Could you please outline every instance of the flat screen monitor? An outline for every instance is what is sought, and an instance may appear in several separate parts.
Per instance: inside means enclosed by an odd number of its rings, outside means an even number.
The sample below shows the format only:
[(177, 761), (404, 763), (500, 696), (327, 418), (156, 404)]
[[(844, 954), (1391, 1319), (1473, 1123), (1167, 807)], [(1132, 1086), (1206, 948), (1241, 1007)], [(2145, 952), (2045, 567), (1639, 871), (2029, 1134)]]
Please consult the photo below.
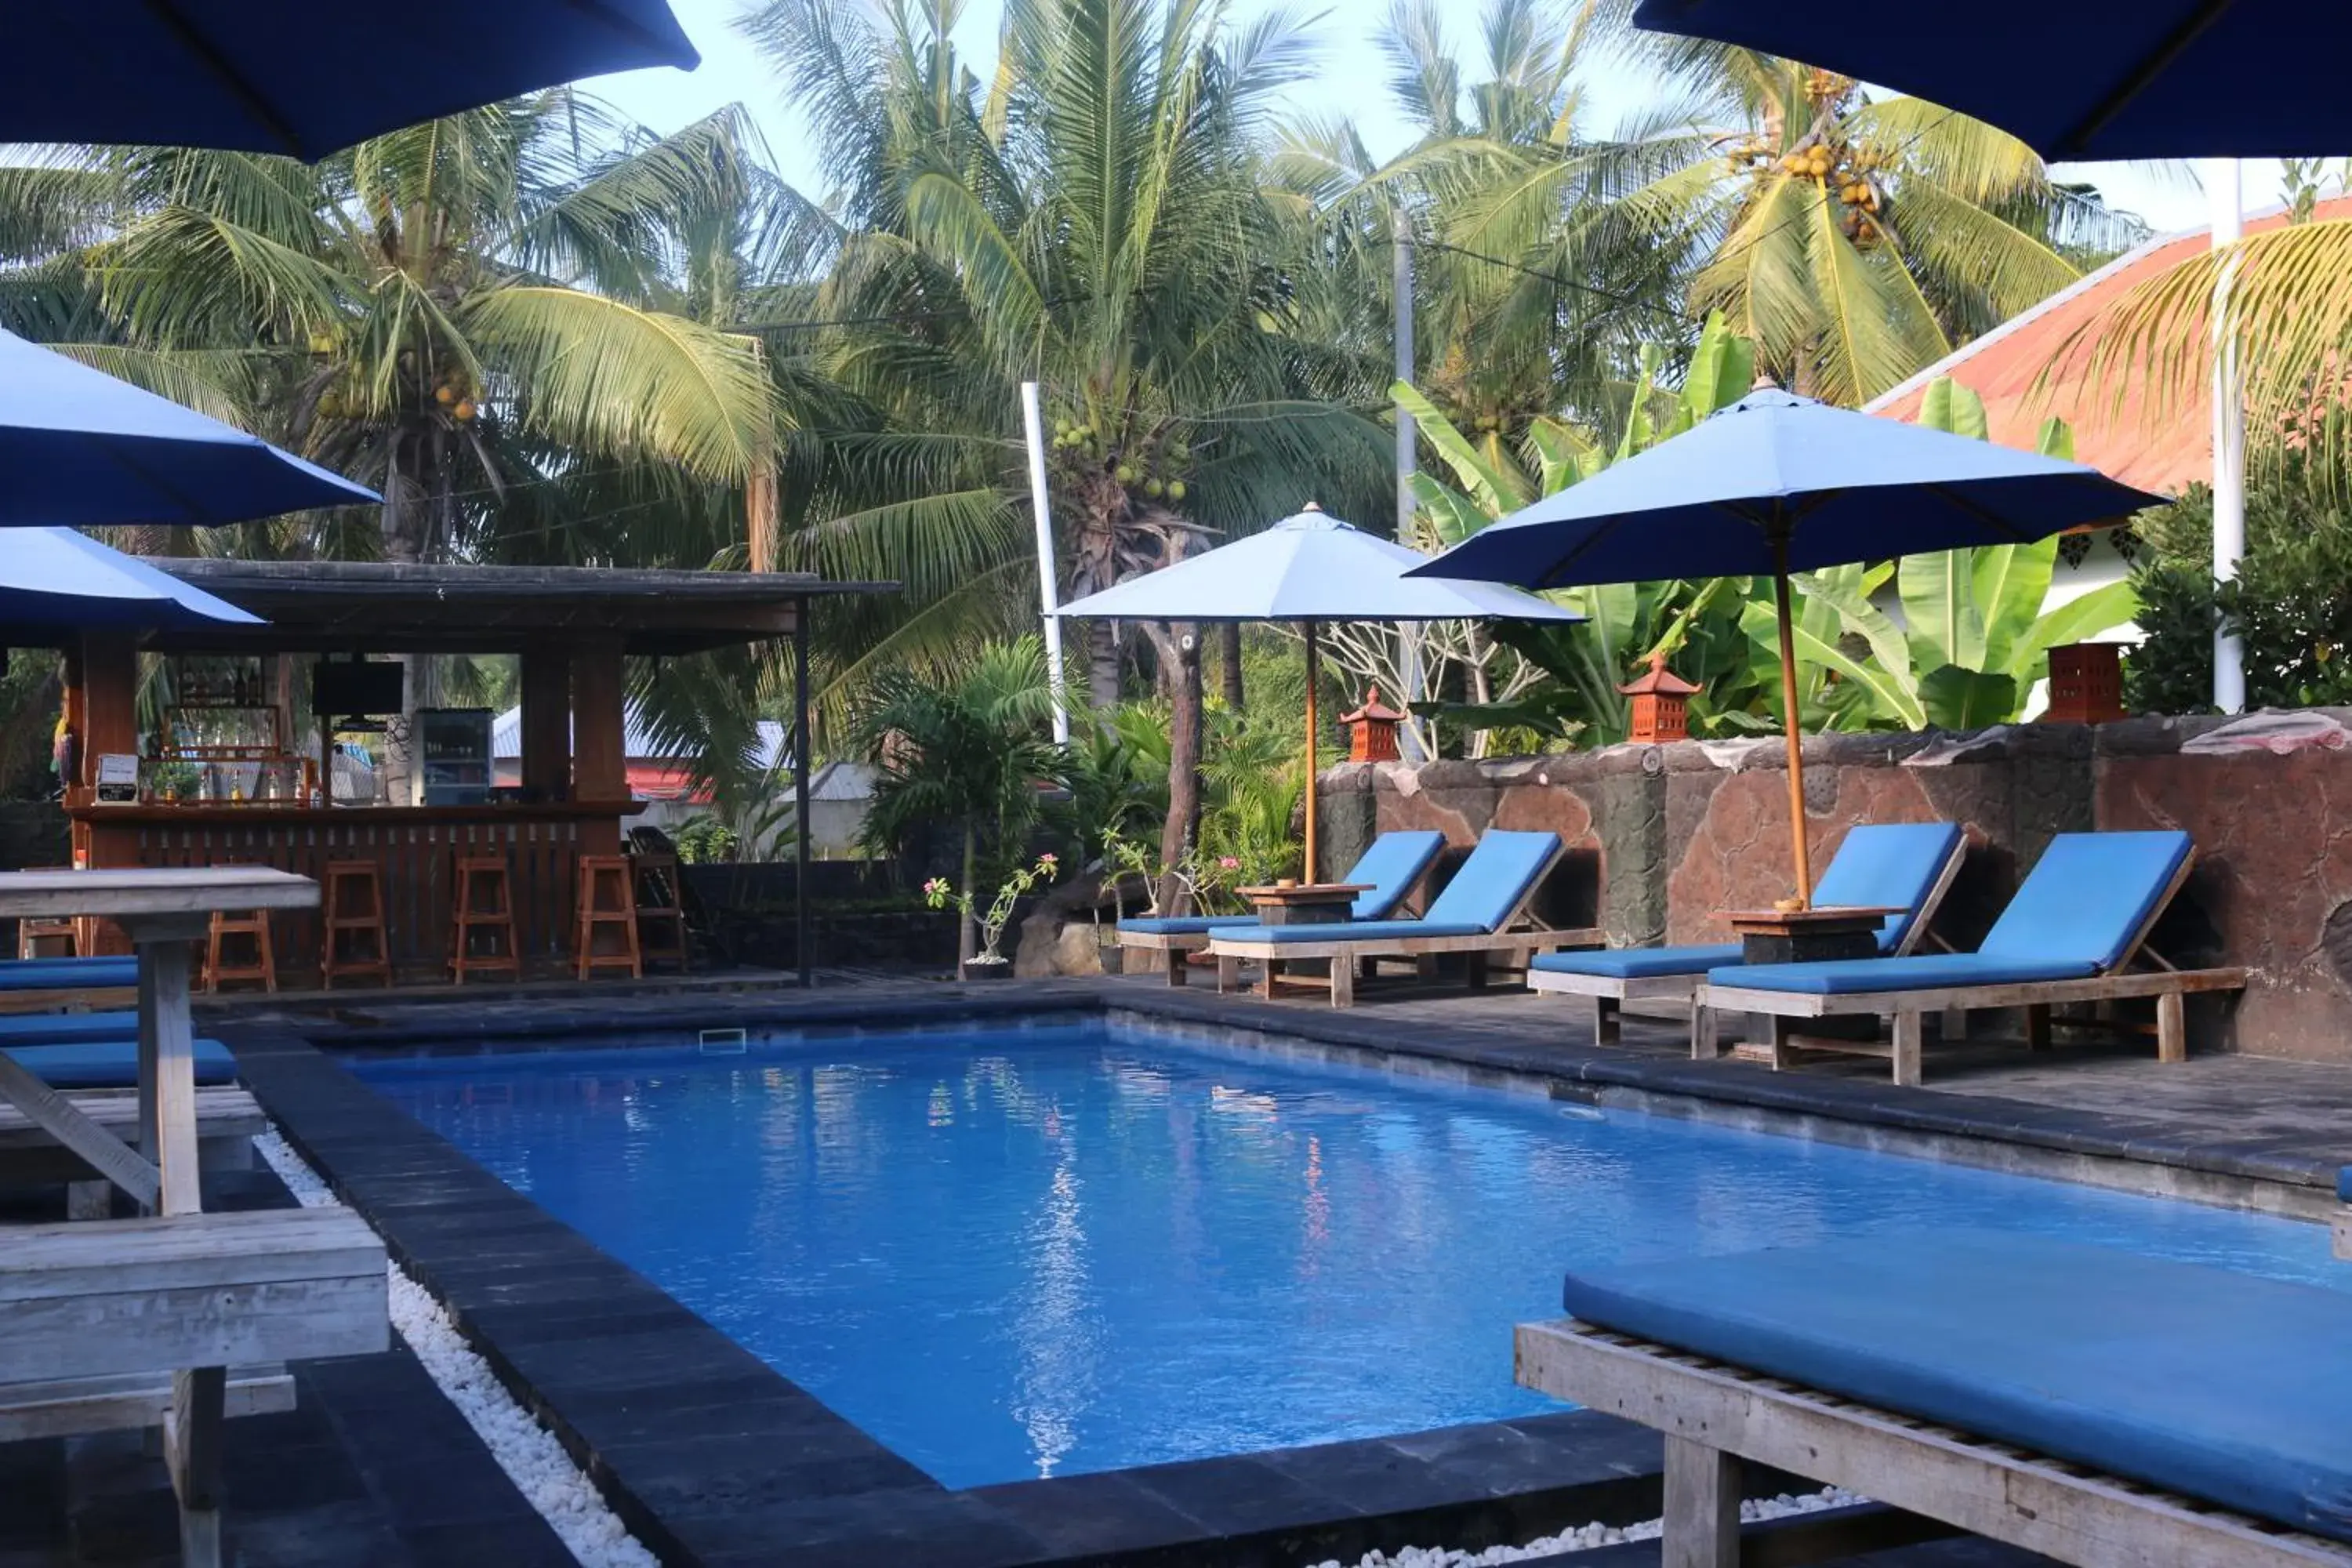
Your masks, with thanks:
[(400, 713), (404, 710), (405, 665), (397, 662), (337, 661), (321, 659), (314, 667), (311, 702), (312, 716), (335, 717)]

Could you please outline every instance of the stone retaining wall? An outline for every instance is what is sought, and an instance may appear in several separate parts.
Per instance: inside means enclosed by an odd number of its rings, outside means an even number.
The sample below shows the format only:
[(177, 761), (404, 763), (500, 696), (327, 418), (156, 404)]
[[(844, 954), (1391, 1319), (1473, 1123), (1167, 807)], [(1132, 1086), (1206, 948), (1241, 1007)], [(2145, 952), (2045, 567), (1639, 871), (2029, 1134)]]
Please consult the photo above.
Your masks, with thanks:
[[(1969, 733), (1818, 736), (1806, 745), (1806, 796), (1815, 875), (1854, 822), (1953, 819), (1969, 829), (1972, 852), (1935, 929), (1957, 947), (1973, 946), (2053, 833), (2072, 830), (2181, 827), (2199, 844), (2199, 869), (2157, 933), (2154, 945), (2176, 964), (2239, 963), (2257, 971), (2246, 997), (2233, 1007), (2217, 1003), (2193, 1014), (2196, 1040), (2272, 1055), (2352, 1061), (2352, 711), (2315, 710), (2226, 724), (2219, 718), (2137, 720), (2103, 726), (2031, 725)], [(1790, 889), (1786, 770), (1778, 739), (1693, 743), (1469, 763), (1344, 764), (1321, 778), (1324, 871), (1338, 874), (1376, 830), (1434, 826), (1465, 847), (1486, 827), (1553, 828), (1572, 851), (1539, 906), (1555, 924), (1599, 923), (1615, 943), (1726, 939), (1720, 910), (1767, 906)]]

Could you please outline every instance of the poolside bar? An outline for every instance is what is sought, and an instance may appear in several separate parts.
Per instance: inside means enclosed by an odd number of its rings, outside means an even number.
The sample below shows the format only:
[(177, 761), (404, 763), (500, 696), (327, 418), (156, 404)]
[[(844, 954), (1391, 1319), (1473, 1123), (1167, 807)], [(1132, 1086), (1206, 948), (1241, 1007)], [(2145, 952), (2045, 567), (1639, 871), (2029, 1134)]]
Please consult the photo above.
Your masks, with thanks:
[[(626, 662), (793, 637), (812, 596), (872, 589), (789, 574), (169, 559), (153, 563), (265, 618), (263, 625), (143, 635), (62, 629), (52, 637), (17, 632), (15, 640), (65, 648), (66, 808), (79, 868), (264, 865), (327, 881), (331, 863), (373, 865), (386, 956), (396, 976), (442, 977), (452, 951), (457, 858), (503, 860), (522, 972), (552, 971), (573, 953), (582, 858), (622, 856), (629, 820), (645, 804), (631, 797), (624, 753)], [(517, 655), (523, 746), (520, 784), (499, 784), (489, 765), (486, 709), (419, 710), (399, 797), (334, 738), (336, 713), (376, 715), (403, 723), (398, 655)], [(280, 921), (270, 933), (279, 968), (316, 971), (324, 947), (321, 921)], [(95, 931), (83, 951), (121, 951), (119, 934)], [(147, 709), (142, 724), (142, 684), (157, 675)]]

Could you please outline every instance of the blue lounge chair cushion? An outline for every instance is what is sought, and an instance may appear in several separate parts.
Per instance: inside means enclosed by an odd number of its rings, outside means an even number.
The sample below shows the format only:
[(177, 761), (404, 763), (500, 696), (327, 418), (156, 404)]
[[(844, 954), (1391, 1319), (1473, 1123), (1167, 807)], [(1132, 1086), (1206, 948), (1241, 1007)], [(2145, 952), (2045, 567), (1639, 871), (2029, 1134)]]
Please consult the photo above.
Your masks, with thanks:
[(1621, 980), (1635, 980), (1688, 975), (1695, 979), (1717, 966), (1739, 964), (1743, 950), (1739, 943), (1553, 952), (1536, 956), (1529, 964), (1533, 970)]
[(1709, 972), (1710, 984), (1813, 994), (1836, 994), (2084, 978), (2106, 972), (2124, 961), (2192, 850), (2185, 833), (2160, 831), (2056, 835), (1975, 954), (1935, 954), (1878, 959), (1756, 966)]
[(1141, 918), (1121, 921), (1117, 928), (1122, 932), (1150, 935), (1196, 935), (1236, 926), (1251, 926), (1256, 923), (1255, 917), (1246, 914), (1207, 917), (1167, 917)]
[(1370, 884), (1370, 889), (1356, 896), (1349, 911), (1354, 921), (1386, 920), (1427, 871), (1444, 846), (1444, 835), (1434, 830), (1396, 830), (1379, 835), (1341, 880), (1351, 884)]
[(1567, 1279), (1563, 1300), (1570, 1315), (1775, 1377), (2043, 1453), (2341, 1541), (2352, 1534), (2352, 1293), (2027, 1236), (1929, 1228), (1852, 1237), (1835, 1243), (1579, 1271)]
[(0, 1015), (0, 1047), (20, 1044), (47, 1044), (135, 1039), (138, 1027), (137, 1014), (128, 1011)]
[(137, 984), (137, 960), (131, 956), (104, 956), (85, 958), (50, 958), (0, 961), (0, 991), (85, 988), (112, 988), (131, 986)]
[(1394, 941), (1416, 938), (1490, 935), (1493, 928), (1466, 922), (1444, 922), (1433, 920), (1392, 920), (1276, 926), (1253, 926), (1244, 931), (1220, 931), (1219, 936), (1279, 942), (1366, 942)]
[[(57, 1089), (130, 1088), (137, 1085), (137, 1045), (132, 1038), (55, 1044), (10, 1044), (5, 1053)], [(228, 1083), (236, 1078), (235, 1058), (220, 1041), (202, 1038), (194, 1041), (195, 1080), (200, 1084)]]
[(2096, 965), (2082, 961), (2007, 958), (1979, 953), (1945, 953), (1757, 965), (1733, 964), (1709, 971), (1707, 980), (1715, 985), (1817, 994), (1851, 994), (2088, 978), (2100, 973)]
[(2352, 1165), (2340, 1169), (2337, 1191), (2339, 1198), (2348, 1203), (2352, 1203)]
[(2008, 957), (2088, 962), (2100, 973), (2124, 961), (2138, 933), (2158, 909), (2172, 880), (2193, 850), (2189, 835), (2174, 831), (2062, 834), (2054, 837), (1978, 951)]
[(1426, 922), (1433, 925), (1465, 925), (1488, 933), (1501, 929), (1521, 907), (1560, 849), (1557, 833), (1488, 830), (1426, 910)]
[(1862, 824), (1849, 830), (1813, 891), (1812, 902), (1818, 906), (1887, 907), (1905, 911), (1886, 918), (1878, 935), (1882, 953), (1898, 951), (1944, 868), (1960, 849), (1965, 835), (1956, 823)]

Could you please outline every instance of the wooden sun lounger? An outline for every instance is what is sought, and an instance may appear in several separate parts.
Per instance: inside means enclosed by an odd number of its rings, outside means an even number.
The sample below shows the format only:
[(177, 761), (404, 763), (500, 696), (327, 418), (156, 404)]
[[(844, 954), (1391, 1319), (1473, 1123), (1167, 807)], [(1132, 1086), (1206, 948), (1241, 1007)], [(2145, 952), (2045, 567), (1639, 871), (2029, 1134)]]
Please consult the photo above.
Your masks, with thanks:
[[(1704, 1019), (1696, 999), (1706, 980), (1706, 971), (1645, 977), (1620, 977), (1530, 970), (1527, 980), (1530, 990), (1586, 999), (1597, 1045), (1614, 1044), (1621, 1038), (1620, 1015), (1688, 1019), (1693, 1028), (1694, 1055), (1698, 1044), (1696, 1033)], [(1897, 956), (1914, 952), (1928, 936), (1933, 919), (1965, 862), (1969, 846), (1965, 835), (1959, 837), (1894, 951)]]
[[(2156, 1000), (2158, 1060), (2172, 1064), (2187, 1060), (2184, 999), (2189, 994), (2243, 990), (2249, 973), (2243, 967), (2178, 970), (2147, 947), (2149, 934), (2195, 867), (2193, 851), (2179, 867), (2116, 963), (2105, 973), (2082, 978), (1951, 985), (1913, 990), (1822, 994), (1706, 983), (1698, 991), (1693, 1033), (1693, 1056), (1704, 1058), (1721, 1054), (1717, 1022), (1724, 1013), (1748, 1013), (1769, 1019), (1770, 1063), (1777, 1071), (1793, 1065), (1797, 1052), (1814, 1051), (1870, 1056), (1889, 1060), (1895, 1084), (1921, 1085), (1926, 1015), (1939, 1014), (1946, 1037), (1957, 1037), (1970, 1010), (2023, 1007), (2030, 1048), (2047, 1049), (2053, 1005), (2150, 997)], [(1871, 1017), (1891, 1020), (1885, 1039), (1853, 1037), (1805, 1031), (1807, 1020)]]
[(1321, 986), (1327, 983), (1322, 975), (1275, 974), (1274, 964), (1279, 961), (1325, 959), (1331, 961), (1328, 984), (1334, 1007), (1352, 1006), (1359, 964), (1374, 965), (1384, 959), (1424, 960), (1445, 954), (1469, 954), (1469, 983), (1473, 988), (1484, 986), (1493, 967), (1510, 967), (1514, 959), (1522, 969), (1531, 954), (1564, 948), (1602, 946), (1606, 935), (1595, 928), (1552, 930), (1530, 925), (1486, 933), (1393, 939), (1375, 943), (1336, 936), (1331, 941), (1239, 943), (1222, 938), (1212, 948), (1218, 961), (1220, 993), (1237, 985), (1240, 963), (1254, 959), (1261, 963), (1258, 994), (1270, 998), (1282, 983)]
[[(1327, 941), (1279, 941), (1216, 934), (1209, 949), (1218, 961), (1218, 988), (1222, 994), (1236, 987), (1241, 962), (1255, 961), (1260, 964), (1259, 995), (1271, 999), (1284, 981), (1328, 987), (1333, 1007), (1352, 1006), (1360, 965), (1387, 959), (1411, 960), (1425, 971), (1427, 961), (1446, 954), (1468, 954), (1470, 985), (1483, 987), (1496, 959), (1507, 966), (1514, 958), (1522, 969), (1531, 954), (1562, 948), (1603, 946), (1606, 936), (1596, 929), (1552, 930), (1542, 927), (1528, 909), (1566, 853), (1566, 846), (1555, 838), (1549, 855), (1527, 882), (1507, 915), (1493, 931), (1448, 935), (1404, 936), (1349, 935), (1347, 923), (1336, 924)], [(1328, 960), (1328, 976), (1276, 973), (1280, 962)]]
[(1657, 1429), (1665, 1436), (1664, 1563), (1675, 1568), (1738, 1568), (1742, 1459), (1816, 1479), (1981, 1536), (2084, 1568), (2162, 1563), (2168, 1568), (2352, 1568), (2352, 1548), (2109, 1475), (1571, 1320), (1518, 1325), (1516, 1335), (1517, 1379), (1525, 1386)]
[(1120, 948), (1160, 954), (1163, 976), (1170, 986), (1181, 986), (1187, 984), (1190, 954), (1205, 951), (1213, 939), (1213, 931), (1171, 933), (1119, 930), (1115, 937)]
[(0, 991), (0, 1014), (12, 1015), (110, 1011), (134, 1007), (138, 999), (136, 987), (68, 987)]

